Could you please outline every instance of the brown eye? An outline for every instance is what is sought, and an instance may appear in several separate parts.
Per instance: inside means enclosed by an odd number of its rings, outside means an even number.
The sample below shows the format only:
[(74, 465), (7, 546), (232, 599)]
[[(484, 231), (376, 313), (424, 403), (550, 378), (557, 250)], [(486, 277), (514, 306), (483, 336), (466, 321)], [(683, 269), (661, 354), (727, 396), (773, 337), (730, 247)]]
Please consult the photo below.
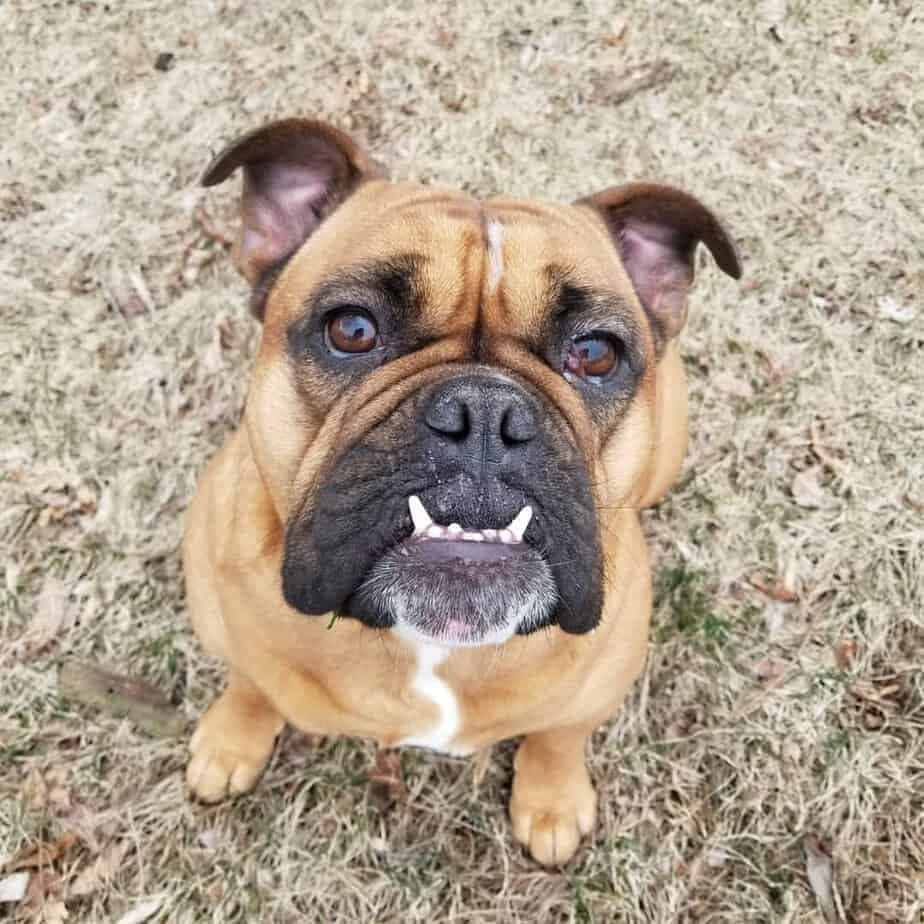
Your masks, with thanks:
[(357, 354), (369, 352), (376, 346), (378, 339), (376, 325), (372, 318), (363, 311), (348, 309), (336, 313), (326, 323), (326, 337), (329, 348), (335, 353), (344, 354)]
[(565, 371), (583, 379), (603, 379), (615, 369), (619, 361), (619, 352), (616, 342), (608, 336), (599, 334), (577, 338), (571, 341), (565, 360)]

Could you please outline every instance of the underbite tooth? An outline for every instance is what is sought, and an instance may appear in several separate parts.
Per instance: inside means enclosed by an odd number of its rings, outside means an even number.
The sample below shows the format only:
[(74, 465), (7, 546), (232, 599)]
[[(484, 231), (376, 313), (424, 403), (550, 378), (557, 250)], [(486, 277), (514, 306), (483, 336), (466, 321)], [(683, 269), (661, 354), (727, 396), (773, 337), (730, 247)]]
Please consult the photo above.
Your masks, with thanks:
[(503, 543), (512, 543), (517, 540), (515, 540), (514, 533), (509, 529), (506, 528), (499, 531), (498, 536), (499, 540)]
[(456, 523), (451, 523), (446, 529), (450, 535), (456, 536), (462, 533), (463, 529), (460, 524)]
[(419, 497), (415, 495), (408, 496), (408, 504), (410, 513), (414, 528), (414, 534), (419, 535), (423, 533), (430, 527), (433, 522), (426, 510)]
[(498, 534), (497, 530), (490, 528), (482, 531), (482, 534), (485, 540), (490, 541), (496, 541)]
[(466, 541), (471, 541), (478, 542), (485, 541), (485, 536), (480, 532), (463, 532), (461, 538)]
[(526, 530), (531, 520), (533, 513), (532, 507), (528, 505), (523, 507), (507, 528), (513, 535), (516, 542), (522, 542)]
[(434, 524), (428, 527), (425, 533), (426, 537), (434, 539), (443, 537), (445, 533), (444, 527)]

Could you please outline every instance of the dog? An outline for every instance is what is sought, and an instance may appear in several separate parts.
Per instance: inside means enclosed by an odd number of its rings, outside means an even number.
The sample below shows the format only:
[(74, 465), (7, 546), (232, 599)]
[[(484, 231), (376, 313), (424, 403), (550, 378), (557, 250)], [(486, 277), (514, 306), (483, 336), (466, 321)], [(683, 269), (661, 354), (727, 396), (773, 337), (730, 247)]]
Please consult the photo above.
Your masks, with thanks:
[(221, 151), (204, 173), (204, 186), (219, 184), (241, 169), (243, 184), (234, 261), (251, 287), (251, 308), (263, 327), (241, 425), (206, 467), (188, 514), (183, 550), (189, 614), (204, 647), (228, 663), (228, 686), (202, 717), (191, 741), (187, 780), (193, 795), (209, 803), (254, 787), (286, 722), (310, 734), (364, 736), (387, 748), (410, 745), (465, 755), (507, 738), (520, 737), (509, 806), (513, 835), (541, 865), (563, 865), (594, 826), (597, 798), (585, 764), (585, 746), (593, 730), (615, 713), (646, 660), (652, 578), (637, 511), (660, 500), (678, 476), (687, 443), (687, 391), (676, 338), (684, 326), (697, 246), (703, 242), (724, 274), (741, 278), (738, 250), (715, 215), (687, 192), (647, 182), (615, 186), (568, 205), (507, 198), (479, 199), (445, 188), (393, 181), (348, 135), (322, 122), (293, 117), (253, 131)]

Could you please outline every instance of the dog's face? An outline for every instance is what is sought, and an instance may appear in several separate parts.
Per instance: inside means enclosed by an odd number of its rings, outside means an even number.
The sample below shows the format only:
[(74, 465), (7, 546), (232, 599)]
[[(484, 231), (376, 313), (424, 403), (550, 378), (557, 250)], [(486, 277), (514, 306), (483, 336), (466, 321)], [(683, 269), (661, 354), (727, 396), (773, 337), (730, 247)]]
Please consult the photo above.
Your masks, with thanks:
[(248, 136), (218, 156), (204, 180), (219, 183), (240, 165), (246, 172), (237, 262), (254, 287), (254, 311), (265, 320), (263, 338), (247, 404), (246, 424), (254, 458), (284, 526), (281, 583), (286, 602), (306, 615), (336, 613), (449, 646), (493, 643), (555, 623), (569, 633), (587, 632), (598, 623), (606, 591), (606, 549), (620, 538), (607, 528), (616, 511), (632, 503), (634, 487), (653, 454), (654, 384), (660, 355), (683, 324), (696, 244), (704, 240), (726, 272), (738, 276), (736, 251), (714, 217), (692, 198), (670, 188), (640, 185), (615, 188), (571, 207), (510, 200), (479, 201), (447, 190), (387, 182), (348, 138), (320, 123), (289, 119)]

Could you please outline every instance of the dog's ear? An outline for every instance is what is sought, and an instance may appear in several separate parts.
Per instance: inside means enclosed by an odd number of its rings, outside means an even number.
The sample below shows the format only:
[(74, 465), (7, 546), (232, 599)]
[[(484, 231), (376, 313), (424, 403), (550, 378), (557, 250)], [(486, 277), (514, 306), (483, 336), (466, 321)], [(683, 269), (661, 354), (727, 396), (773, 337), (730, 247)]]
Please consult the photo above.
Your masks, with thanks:
[(641, 303), (661, 336), (669, 340), (681, 331), (686, 319), (688, 292), (693, 279), (695, 250), (700, 241), (707, 246), (721, 270), (737, 280), (741, 275), (741, 264), (735, 245), (716, 216), (691, 195), (669, 186), (643, 183), (635, 183), (610, 188), (581, 200), (577, 204), (590, 206), (598, 212), (607, 226)]
[(364, 178), (383, 175), (380, 170), (346, 134), (322, 122), (297, 117), (272, 123), (247, 134), (231, 144), (216, 156), (203, 174), (202, 185), (209, 187), (223, 182), (239, 167), (244, 168), (241, 204), (241, 226), (234, 254), (237, 267), (252, 285), (257, 285), (268, 272), (291, 256), (315, 230), (328, 214), (342, 202)]

